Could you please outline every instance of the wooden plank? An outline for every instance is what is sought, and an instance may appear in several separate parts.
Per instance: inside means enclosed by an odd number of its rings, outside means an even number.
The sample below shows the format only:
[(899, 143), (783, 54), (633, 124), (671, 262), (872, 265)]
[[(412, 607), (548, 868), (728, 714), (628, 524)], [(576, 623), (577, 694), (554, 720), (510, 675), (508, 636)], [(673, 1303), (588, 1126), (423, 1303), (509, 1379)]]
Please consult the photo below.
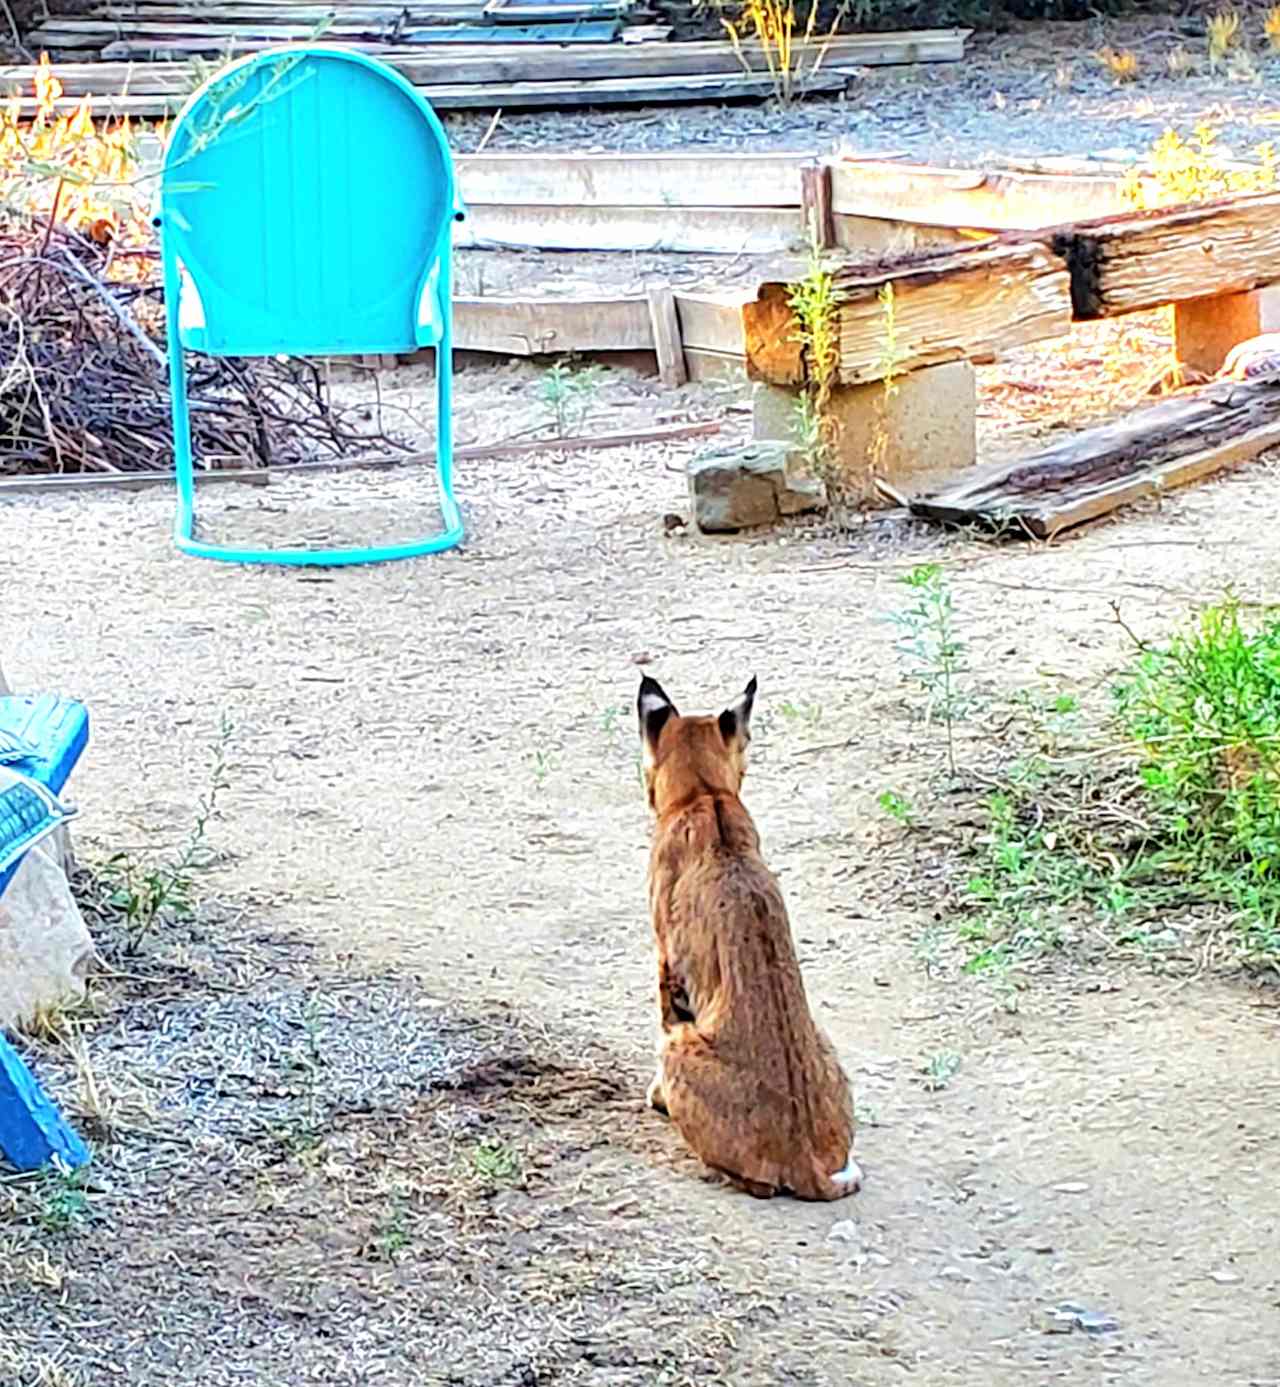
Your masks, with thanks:
[[(715, 435), (723, 429), (719, 421), (699, 421), (597, 435), (581, 435), (455, 447), (454, 459), (463, 461), (575, 451), (602, 450), (654, 442), (669, 442)], [(373, 470), (434, 464), (437, 459), (434, 451), (411, 454), (329, 459), (275, 465), (269, 468), (217, 471), (196, 470), (195, 476), (198, 487), (211, 482), (245, 482), (257, 485), (268, 484), (272, 477), (360, 470)], [(133, 489), (175, 482), (174, 471), (133, 473), (32, 476), (0, 481), (0, 496), (88, 490), (92, 488)]]
[(524, 23), (538, 21), (568, 21), (584, 19), (611, 18), (624, 14), (631, 0), (488, 0), (484, 11), (487, 18), (499, 23)]
[(1043, 528), (1045, 538), (1052, 539), (1056, 534), (1133, 502), (1202, 480), (1229, 467), (1252, 459), (1268, 449), (1280, 445), (1280, 422), (1253, 429), (1240, 437), (1151, 469), (1145, 475), (1125, 481), (1118, 481), (1100, 489), (1091, 495), (1063, 502), (1038, 514), (1032, 523)]
[(813, 157), (802, 153), (758, 153), (568, 154), (541, 153), (460, 155), (454, 162), (463, 196), (470, 210), (485, 204), (516, 206), (642, 208), (716, 207), (800, 207), (801, 195), (800, 170)]
[[(570, 81), (421, 85), (417, 88), (436, 110), (545, 109), (738, 100), (768, 100), (773, 94), (772, 78), (743, 74), (576, 82)], [(122, 96), (105, 96), (97, 100), (98, 114), (155, 117), (174, 114), (186, 102), (184, 94), (129, 94)], [(822, 74), (813, 82), (811, 90), (835, 91), (843, 88), (845, 78), (836, 74)], [(59, 113), (74, 111), (80, 98), (61, 96), (54, 104)], [(34, 97), (23, 95), (18, 102), (22, 115), (34, 112)]]
[[(258, 15), (241, 23), (228, 23), (220, 20), (205, 24), (159, 25), (143, 20), (112, 20), (64, 17), (47, 21), (28, 35), (28, 45), (70, 48), (99, 46), (108, 42), (177, 47), (180, 41), (206, 42), (215, 37), (238, 41), (257, 38), (279, 41), (283, 30), (293, 29), (292, 39), (310, 38), (314, 25), (306, 23), (275, 22)], [(807, 69), (823, 53), (821, 66), (837, 68), (958, 61), (963, 58), (969, 29), (938, 29), (906, 33), (838, 35), (828, 44), (820, 40), (793, 44), (794, 59)], [(616, 47), (632, 52), (648, 50), (640, 66), (627, 68), (628, 72), (668, 73), (674, 69), (651, 66), (657, 59), (652, 50), (669, 49), (678, 54), (664, 61), (680, 62), (679, 73), (691, 74), (740, 69), (744, 58), (752, 70), (763, 70), (766, 65), (759, 44), (743, 43), (743, 60), (737, 57), (732, 45), (722, 40), (699, 40), (674, 44), (656, 43), (620, 44)], [(480, 21), (483, 17), (481, 0), (455, 5), (410, 6), (408, 23)], [(322, 38), (361, 38), (361, 26), (341, 21)]]
[(1073, 302), (1077, 319), (1088, 320), (1138, 311), (1177, 302), (1241, 292), (1280, 281), (1280, 194), (1266, 193), (1177, 209), (1107, 218), (1055, 229), (1051, 243), (1071, 268)]
[(659, 379), (667, 386), (681, 386), (687, 381), (680, 324), (672, 291), (668, 285), (650, 288), (646, 295), (649, 311), (653, 346), (657, 360)]
[[(485, 45), (446, 51), (359, 43), (359, 35), (349, 35), (342, 45), (375, 53), (414, 84), (514, 81), (534, 81), (743, 75), (744, 67), (767, 77), (768, 63), (759, 44), (743, 44), (741, 56), (729, 42), (715, 40), (686, 43)], [(124, 33), (108, 35), (110, 57), (123, 59), (165, 57), (175, 60), (175, 67), (162, 71), (117, 63), (60, 64), (57, 73), (67, 95), (126, 89), (137, 94), (178, 89), (174, 84), (190, 80), (184, 57), (194, 52), (243, 54), (311, 33), (297, 25), (297, 34), (263, 36), (252, 27), (229, 36), (209, 26), (187, 27), (179, 40), (172, 29), (147, 38), (133, 25)], [(869, 36), (847, 36), (834, 39), (823, 63), (838, 90), (845, 67), (861, 62)], [(28, 66), (3, 69), (3, 82), (29, 92), (34, 69)], [(796, 58), (808, 68), (817, 54), (817, 48)], [(331, 29), (319, 41), (323, 46), (336, 36)]]
[(1280, 372), (1241, 383), (1217, 383), (1191, 394), (1174, 398), (1081, 433), (1014, 462), (977, 469), (951, 486), (910, 502), (914, 513), (949, 523), (1015, 524), (1036, 537), (1046, 538), (1140, 498), (1191, 483), (1280, 445)]
[[(99, 488), (130, 490), (143, 488), (163, 482), (174, 483), (174, 471), (159, 471), (119, 472), (110, 474), (88, 473), (48, 475), (24, 474), (0, 480), (0, 500), (9, 496), (61, 493), (73, 494)], [(198, 469), (195, 474), (198, 484), (233, 482), (264, 486), (268, 484), (271, 468), (230, 468)]]
[(717, 294), (676, 291), (674, 298), (686, 359), (690, 351), (696, 350), (744, 359), (743, 306), (747, 296), (740, 290)]
[[(882, 378), (886, 373), (886, 329), (880, 294), (884, 285), (893, 284), (896, 350), (893, 365), (897, 374), (954, 360), (992, 360), (1011, 347), (1067, 333), (1071, 323), (1070, 280), (1064, 265), (1047, 247), (1034, 241), (1013, 245), (985, 244), (971, 250), (922, 255), (880, 266), (857, 265), (833, 270), (840, 354), (837, 379), (852, 385)], [(796, 385), (805, 378), (798, 330), (791, 314), (785, 284), (766, 284), (744, 313), (749, 375), (783, 385)]]
[[(105, 4), (80, 17), (89, 21), (109, 21), (117, 27), (127, 28), (136, 23), (166, 23), (186, 26), (211, 20), (229, 24), (264, 22), (313, 26), (336, 19), (346, 23), (380, 22), (394, 25), (404, 17), (404, 7), (393, 4), (356, 4), (338, 7), (331, 4), (302, 4), (284, 5), (241, 0), (241, 2), (213, 7), (167, 3), (147, 4)], [(69, 16), (59, 16), (44, 22), (57, 24)]]
[(819, 250), (829, 250), (837, 244), (833, 213), (831, 171), (829, 164), (820, 162), (806, 164), (800, 171), (801, 193), (804, 226), (810, 245)]
[[(29, 48), (48, 47), (86, 47), (130, 36), (138, 38), (163, 38), (171, 41), (188, 37), (202, 39), (212, 37), (259, 37), (282, 43), (310, 39), (314, 32), (314, 25), (274, 21), (270, 19), (247, 19), (239, 23), (207, 22), (191, 25), (125, 20), (74, 19), (69, 17), (49, 20), (27, 34), (25, 43)], [(336, 23), (326, 29), (325, 38), (331, 41), (343, 38), (392, 38), (395, 31), (394, 21), (371, 20), (366, 22)], [(473, 17), (481, 18), (478, 8)]]
[(884, 284), (893, 284), (896, 349), (895, 370), (900, 373), (953, 360), (993, 359), (1013, 347), (1066, 334), (1071, 326), (1070, 278), (1063, 263), (1043, 244), (1028, 242), (1016, 246), (981, 245), (972, 250), (939, 253), (881, 269), (853, 268), (834, 272), (834, 286), (839, 305), (839, 381), (849, 384), (878, 380), (886, 373), (884, 312), (879, 295)]
[(528, 356), (575, 351), (652, 350), (654, 345), (648, 303), (644, 297), (589, 300), (581, 299), (526, 299), (486, 298), (454, 298), (454, 342), (458, 349), (492, 352), (507, 356)]
[(407, 45), (432, 47), (449, 43), (475, 45), (480, 44), (506, 49), (512, 46), (584, 44), (609, 45), (615, 40), (622, 26), (621, 19), (605, 20), (576, 20), (571, 22), (464, 26), (440, 25), (402, 30), (397, 41)]
[[(454, 298), (455, 345), (459, 348), (513, 356), (565, 351), (632, 351), (657, 350), (648, 298), (627, 297), (616, 299), (574, 299)], [(713, 351), (726, 356), (743, 357), (742, 294), (711, 295), (678, 292), (671, 296), (681, 350)]]
[(504, 207), (483, 205), (469, 208), (467, 220), (454, 226), (454, 246), (460, 248), (518, 247), (569, 250), (679, 252), (732, 254), (785, 252), (801, 245), (800, 212), (796, 209), (697, 207), (654, 208), (608, 207)]
[(1018, 173), (977, 169), (954, 169), (862, 159), (830, 160), (831, 204), (836, 213), (892, 218), (926, 225), (979, 228), (992, 230), (1037, 229), (1076, 219), (1132, 210), (1119, 178)]
[[(396, 44), (412, 44), (411, 54), (421, 56), (424, 50), (467, 48), (469, 58), (476, 59), (470, 50), (491, 49), (501, 54), (516, 46), (522, 51), (537, 50), (542, 54), (542, 66), (550, 68), (552, 58), (559, 59), (561, 71), (547, 71), (543, 76), (564, 76), (563, 45), (608, 45), (617, 37), (620, 27), (618, 20), (591, 23), (495, 26), (478, 23), (438, 23), (430, 27), (396, 32)], [(236, 39), (214, 36), (175, 41), (166, 39), (116, 40), (99, 49), (100, 60), (186, 61), (194, 55), (208, 54), (238, 56), (276, 46), (273, 40), (261, 38)], [(384, 55), (389, 49), (384, 41), (352, 39), (340, 45), (344, 48)], [(538, 76), (537, 71), (517, 75)], [(316, 42), (324, 47), (323, 37)]]

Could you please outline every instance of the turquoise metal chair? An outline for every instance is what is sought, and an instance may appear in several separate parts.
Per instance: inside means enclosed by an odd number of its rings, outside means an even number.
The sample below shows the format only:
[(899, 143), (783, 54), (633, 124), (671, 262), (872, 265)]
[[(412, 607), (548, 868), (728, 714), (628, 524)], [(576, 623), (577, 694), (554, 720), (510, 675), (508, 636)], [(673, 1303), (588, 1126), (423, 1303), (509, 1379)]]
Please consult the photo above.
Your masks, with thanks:
[[(166, 147), (155, 224), (161, 233), (178, 500), (174, 540), (186, 554), (243, 563), (356, 564), (437, 552), (458, 544), (464, 531), (452, 484), (451, 227), (466, 215), (455, 187), (452, 159), (444, 133), (430, 105), (394, 70), (361, 54), (329, 46), (271, 48), (233, 63), (196, 90), (177, 117)], [(241, 549), (196, 539), (194, 471), (184, 349), (224, 356), (383, 354), (436, 348), (437, 473), (443, 532), (379, 547)]]

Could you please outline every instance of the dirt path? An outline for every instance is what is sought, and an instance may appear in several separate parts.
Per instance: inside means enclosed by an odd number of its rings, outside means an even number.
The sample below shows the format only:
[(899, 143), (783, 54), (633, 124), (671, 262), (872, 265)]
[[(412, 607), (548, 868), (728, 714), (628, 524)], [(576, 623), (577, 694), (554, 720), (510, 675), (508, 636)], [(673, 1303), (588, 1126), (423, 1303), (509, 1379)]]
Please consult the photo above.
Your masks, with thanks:
[[(976, 666), (992, 683), (1088, 690), (1124, 649), (1107, 603), (1118, 597), (1131, 624), (1155, 635), (1230, 580), (1247, 599), (1276, 592), (1280, 481), (1265, 464), (1051, 548), (993, 548), (875, 523), (851, 543), (804, 531), (722, 544), (662, 532), (660, 515), (683, 504), (682, 444), (551, 460), (490, 462), (461, 469), (470, 535), (464, 552), (410, 564), (307, 574), (227, 568), (180, 558), (167, 542), (171, 497), (162, 492), (11, 504), (0, 511), (1, 648), (14, 686), (56, 685), (89, 701), (95, 740), (77, 781), (81, 852), (155, 849), (189, 825), (223, 713), (234, 723), (229, 788), (212, 840), (226, 855), (207, 889), (248, 906), (263, 925), (304, 931), (353, 972), (384, 965), (435, 999), (473, 1005), (502, 1000), (552, 1035), (592, 1036), (633, 1086), (638, 1106), (599, 1113), (618, 1148), (577, 1170), (579, 1211), (607, 1237), (618, 1188), (643, 1176), (651, 1218), (711, 1257), (697, 1264), (774, 1308), (734, 1328), (732, 1383), (1280, 1382), (1278, 1011), (1245, 984), (1068, 970), (1036, 981), (1010, 1016), (978, 984), (929, 975), (919, 953), (932, 893), (875, 799), (886, 787), (914, 795), (937, 773), (941, 749), (911, 716), (883, 615), (901, 604), (894, 580), (924, 556), (944, 559)], [(855, 1075), (867, 1189), (836, 1207), (755, 1203), (702, 1179), (666, 1128), (639, 1110), (651, 1044), (650, 960), (643, 885), (647, 824), (637, 779), (631, 708), (642, 660), (684, 706), (709, 706), (758, 673), (761, 690), (747, 799), (787, 892), (812, 998)], [(207, 492), (210, 521), (248, 531), (394, 526), (430, 499), (431, 477), (416, 473), (321, 479)], [(1046, 1335), (1043, 1311), (1066, 1300), (1115, 1317), (1114, 1332)], [(942, 1051), (960, 1058), (945, 1090), (927, 1091), (921, 1066)]]

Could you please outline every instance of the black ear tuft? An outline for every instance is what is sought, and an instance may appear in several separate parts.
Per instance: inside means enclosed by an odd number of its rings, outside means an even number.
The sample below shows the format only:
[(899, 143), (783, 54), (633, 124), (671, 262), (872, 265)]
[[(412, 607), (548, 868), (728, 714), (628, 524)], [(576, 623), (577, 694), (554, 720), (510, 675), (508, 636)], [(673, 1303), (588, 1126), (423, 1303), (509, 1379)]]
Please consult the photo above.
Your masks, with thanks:
[(738, 737), (745, 741), (750, 740), (750, 719), (757, 687), (757, 678), (753, 675), (744, 692), (734, 704), (727, 708), (719, 715), (718, 723), (722, 738), (728, 744)]
[(677, 715), (677, 710), (659, 683), (647, 675), (643, 675), (637, 701), (637, 706), (641, 735), (652, 744), (656, 743), (663, 728), (670, 717)]

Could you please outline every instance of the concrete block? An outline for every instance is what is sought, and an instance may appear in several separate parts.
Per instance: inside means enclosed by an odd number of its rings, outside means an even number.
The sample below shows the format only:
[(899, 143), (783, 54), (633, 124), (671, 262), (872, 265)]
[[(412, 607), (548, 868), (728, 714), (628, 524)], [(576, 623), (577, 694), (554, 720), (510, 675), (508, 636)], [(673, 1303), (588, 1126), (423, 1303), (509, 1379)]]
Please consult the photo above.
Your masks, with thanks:
[[(897, 392), (885, 402), (883, 382), (832, 388), (827, 416), (834, 421), (837, 457), (848, 473), (851, 497), (882, 505), (883, 499), (875, 489), (870, 467), (874, 441), (883, 415), (887, 441), (879, 465), (879, 475), (896, 489), (909, 493), (930, 490), (936, 483), (974, 465), (976, 458), (976, 374), (971, 364), (963, 361), (917, 370), (897, 379)], [(795, 439), (796, 391), (758, 382), (752, 394), (753, 436), (759, 441)]]
[(887, 441), (877, 463), (876, 474), (906, 495), (927, 491), (976, 463), (976, 372), (969, 362), (961, 361), (912, 371), (896, 380), (897, 391), (886, 400), (882, 382), (834, 387), (827, 412), (835, 424), (835, 445), (838, 459), (850, 478), (852, 491), (868, 502), (884, 503), (874, 487), (872, 468), (875, 440), (882, 421)]
[(752, 388), (752, 437), (761, 441), (782, 441), (791, 443), (795, 440), (799, 397), (797, 391), (757, 381)]
[(804, 476), (789, 444), (779, 441), (754, 441), (711, 448), (692, 458), (687, 469), (693, 515), (698, 528), (710, 532), (727, 532), (775, 522), (782, 516), (825, 507), (826, 497), (821, 481)]
[(1280, 286), (1270, 286), (1264, 289), (1181, 302), (1174, 306), (1174, 343), (1177, 360), (1185, 366), (1209, 376), (1216, 374), (1223, 366), (1232, 348), (1249, 339), (1280, 329)]

